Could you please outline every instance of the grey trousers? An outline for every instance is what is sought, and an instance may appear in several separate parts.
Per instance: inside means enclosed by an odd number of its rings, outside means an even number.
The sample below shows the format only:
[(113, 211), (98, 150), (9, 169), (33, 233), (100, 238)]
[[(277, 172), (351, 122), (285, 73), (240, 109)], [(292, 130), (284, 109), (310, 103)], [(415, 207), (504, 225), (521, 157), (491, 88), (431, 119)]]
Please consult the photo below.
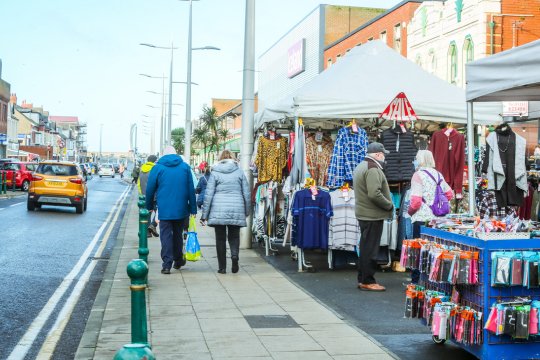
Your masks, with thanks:
[(218, 262), (219, 269), (226, 269), (226, 242), (228, 239), (231, 255), (231, 257), (239, 258), (239, 245), (240, 241), (239, 236), (240, 230), (240, 226), (226, 225), (215, 225), (216, 247)]

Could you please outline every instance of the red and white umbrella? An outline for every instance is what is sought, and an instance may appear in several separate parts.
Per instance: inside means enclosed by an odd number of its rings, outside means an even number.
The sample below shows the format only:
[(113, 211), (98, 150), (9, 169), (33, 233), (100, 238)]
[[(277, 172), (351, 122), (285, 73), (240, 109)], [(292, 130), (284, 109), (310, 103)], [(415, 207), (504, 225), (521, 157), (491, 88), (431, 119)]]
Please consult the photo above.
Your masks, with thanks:
[(418, 119), (415, 112), (406, 96), (403, 92), (400, 92), (380, 115), (379, 117), (386, 120), (399, 121), (417, 121)]

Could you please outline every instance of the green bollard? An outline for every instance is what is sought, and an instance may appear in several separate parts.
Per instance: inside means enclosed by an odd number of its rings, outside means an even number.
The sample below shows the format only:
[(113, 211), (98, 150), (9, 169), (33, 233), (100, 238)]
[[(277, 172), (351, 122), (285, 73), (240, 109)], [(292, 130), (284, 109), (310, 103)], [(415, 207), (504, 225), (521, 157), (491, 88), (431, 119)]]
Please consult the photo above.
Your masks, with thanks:
[(147, 263), (148, 263), (148, 256), (149, 252), (148, 245), (148, 241), (147, 237), (148, 227), (149, 212), (145, 209), (141, 209), (139, 212), (139, 248), (138, 250), (139, 258)]
[(142, 344), (127, 344), (115, 354), (113, 360), (154, 360), (156, 359), (150, 348)]
[(131, 280), (131, 284), (130, 288), (131, 292), (131, 343), (136, 344), (143, 344), (149, 347), (147, 333), (146, 298), (145, 300), (146, 280), (148, 272), (148, 267), (147, 263), (140, 259), (134, 259), (127, 265), (127, 273)]

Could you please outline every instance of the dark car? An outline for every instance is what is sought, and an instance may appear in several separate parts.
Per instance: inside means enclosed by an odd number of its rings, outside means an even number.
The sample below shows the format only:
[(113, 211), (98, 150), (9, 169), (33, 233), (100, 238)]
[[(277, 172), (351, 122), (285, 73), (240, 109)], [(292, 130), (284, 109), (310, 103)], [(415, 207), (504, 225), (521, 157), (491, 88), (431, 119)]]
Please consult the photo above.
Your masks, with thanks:
[(113, 165), (115, 173), (119, 173), (119, 164), (115, 164)]
[(7, 187), (11, 189), (13, 185), (12, 180), (15, 173), (15, 184), (16, 188), (20, 188), (24, 191), (28, 191), (30, 184), (32, 180), (32, 173), (37, 169), (37, 163), (29, 162), (22, 162), (12, 160), (9, 162), (0, 163), (0, 168), (4, 173), (7, 178)]

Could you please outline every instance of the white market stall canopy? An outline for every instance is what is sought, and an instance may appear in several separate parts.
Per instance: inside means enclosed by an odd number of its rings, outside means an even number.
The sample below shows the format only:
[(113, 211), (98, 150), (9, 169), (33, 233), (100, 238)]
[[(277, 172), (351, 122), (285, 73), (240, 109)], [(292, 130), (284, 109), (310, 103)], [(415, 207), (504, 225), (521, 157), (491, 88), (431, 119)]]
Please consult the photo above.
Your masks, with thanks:
[[(467, 97), (467, 101), (482, 102), (493, 101), (540, 101), (540, 39), (521, 46), (466, 64), (467, 84), (466, 91)], [(475, 113), (474, 119), (477, 123), (477, 116)]]
[[(339, 61), (307, 83), (290, 97), (273, 105), (267, 106), (263, 112), (256, 114), (256, 128), (260, 128), (265, 123), (297, 117), (323, 119), (377, 118), (400, 92), (404, 92), (420, 120), (451, 122), (465, 124), (467, 120), (467, 110), (464, 90), (434, 76), (388, 47), (383, 42), (376, 40), (355, 48)], [(500, 121), (501, 104), (485, 104), (475, 107), (475, 121), (480, 124), (490, 124)]]

